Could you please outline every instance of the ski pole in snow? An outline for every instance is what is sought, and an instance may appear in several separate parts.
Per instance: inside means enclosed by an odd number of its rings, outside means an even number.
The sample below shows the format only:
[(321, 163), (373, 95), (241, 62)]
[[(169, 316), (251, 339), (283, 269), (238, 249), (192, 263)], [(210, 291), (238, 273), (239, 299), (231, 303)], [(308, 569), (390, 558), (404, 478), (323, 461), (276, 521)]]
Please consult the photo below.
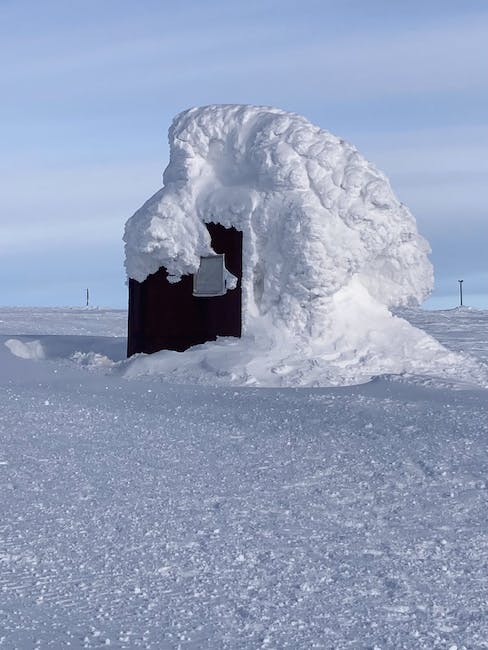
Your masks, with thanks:
[(89, 305), (89, 290), (87, 287), (86, 292), (86, 307), (90, 306)]
[(460, 302), (460, 306), (463, 306), (463, 293), (462, 286), (463, 280), (458, 280), (459, 284)]

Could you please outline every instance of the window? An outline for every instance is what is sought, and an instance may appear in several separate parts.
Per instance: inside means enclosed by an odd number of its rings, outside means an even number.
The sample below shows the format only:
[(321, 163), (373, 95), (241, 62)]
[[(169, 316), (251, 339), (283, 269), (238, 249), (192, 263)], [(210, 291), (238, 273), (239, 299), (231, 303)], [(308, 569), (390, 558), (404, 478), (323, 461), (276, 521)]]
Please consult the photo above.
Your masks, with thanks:
[(215, 255), (200, 257), (200, 266), (197, 273), (193, 277), (193, 295), (199, 297), (208, 297), (221, 296), (226, 293), (226, 278), (227, 272), (225, 268), (224, 254)]

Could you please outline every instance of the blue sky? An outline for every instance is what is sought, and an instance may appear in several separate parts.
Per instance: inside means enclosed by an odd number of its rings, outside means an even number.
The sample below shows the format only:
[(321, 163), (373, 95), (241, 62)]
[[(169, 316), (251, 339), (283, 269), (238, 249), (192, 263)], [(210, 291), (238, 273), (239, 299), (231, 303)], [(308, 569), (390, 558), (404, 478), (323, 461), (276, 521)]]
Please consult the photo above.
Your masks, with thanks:
[(191, 1), (179, 3), (151, 0), (0, 0), (0, 234), (1, 305), (83, 305), (85, 288), (90, 287), (93, 304), (118, 307), (126, 306), (122, 237), (125, 220), (162, 184), (162, 173), (168, 159), (167, 129), (174, 114), (191, 106), (215, 103), (244, 103), (273, 105), (305, 115), (318, 125), (346, 139), (388, 175), (399, 198), (407, 204), (416, 217), (420, 231), (430, 240), (437, 286), (428, 306), (455, 306), (457, 298), (457, 278), (464, 278), (465, 302), (488, 308), (488, 38), (488, 3), (484, 0), (437, 0), (400, 2), (369, 0)]

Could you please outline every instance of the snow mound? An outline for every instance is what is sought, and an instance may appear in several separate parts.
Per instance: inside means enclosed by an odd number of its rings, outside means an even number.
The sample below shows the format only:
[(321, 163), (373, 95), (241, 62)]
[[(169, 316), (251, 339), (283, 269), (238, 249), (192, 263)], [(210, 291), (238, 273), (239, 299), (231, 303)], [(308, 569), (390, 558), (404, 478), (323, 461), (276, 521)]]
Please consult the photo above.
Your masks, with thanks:
[(90, 369), (105, 368), (111, 368), (115, 362), (105, 355), (95, 352), (85, 352), (77, 351), (69, 358), (80, 366)]
[(458, 388), (475, 387), (488, 387), (488, 366), (470, 356), (448, 350), (435, 339), (402, 318), (392, 315), (386, 307), (374, 299), (356, 280), (334, 296), (328, 320), (330, 325), (329, 336), (312, 340), (293, 336), (266, 324), (241, 338), (223, 338), (194, 347), (184, 352), (162, 351), (151, 355), (139, 354), (117, 365), (114, 371), (130, 379), (147, 376), (155, 376), (179, 383), (270, 387), (341, 386), (364, 383), (379, 375), (408, 375), (411, 382), (418, 383), (428, 378), (430, 385), (441, 387), (447, 383)]
[(45, 353), (42, 345), (40, 341), (36, 340), (25, 342), (18, 339), (9, 339), (4, 342), (4, 344), (14, 356), (24, 359), (36, 360), (45, 359)]
[(147, 357), (140, 355), (122, 365), (127, 376), (162, 373), (184, 381), (268, 385), (335, 385), (365, 381), (376, 374), (432, 371), (443, 376), (466, 370), (483, 383), (483, 371), (442, 347), (438, 342), (390, 313), (388, 307), (419, 304), (429, 293), (434, 282), (428, 244), (418, 233), (413, 215), (393, 194), (388, 180), (351, 145), (297, 115), (273, 108), (235, 105), (221, 105), (190, 109), (177, 116), (169, 129), (170, 161), (164, 173), (164, 187), (143, 205), (126, 224), (125, 239), (127, 276), (141, 282), (164, 266), (172, 283), (198, 270), (200, 257), (213, 253), (206, 223), (214, 222), (243, 231), (243, 339), (219, 339), (180, 353), (164, 351)]

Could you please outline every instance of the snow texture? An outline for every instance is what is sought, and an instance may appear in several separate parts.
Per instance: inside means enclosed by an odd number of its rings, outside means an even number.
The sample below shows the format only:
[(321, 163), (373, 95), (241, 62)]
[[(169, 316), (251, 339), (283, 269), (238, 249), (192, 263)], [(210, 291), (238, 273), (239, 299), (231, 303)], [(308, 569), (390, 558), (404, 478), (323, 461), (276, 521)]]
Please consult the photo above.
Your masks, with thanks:
[(170, 280), (178, 281), (182, 275), (197, 272), (200, 256), (211, 254), (210, 239), (205, 223), (216, 222), (228, 227), (233, 226), (244, 233), (243, 284), (246, 324), (249, 328), (254, 315), (267, 314), (294, 333), (316, 335), (323, 333), (331, 297), (356, 278), (373, 297), (390, 306), (422, 301), (432, 288), (432, 268), (427, 258), (428, 244), (417, 232), (415, 221), (408, 209), (396, 199), (385, 176), (363, 158), (354, 147), (296, 115), (272, 108), (232, 105), (224, 105), (190, 109), (177, 116), (169, 130), (170, 162), (164, 173), (164, 186), (128, 221), (126, 229), (126, 266), (129, 277), (142, 281), (161, 267), (167, 268)]
[[(148, 361), (138, 357), (127, 371), (128, 375), (162, 372), (184, 380), (263, 385), (331, 385), (363, 382), (380, 373), (424, 372), (430, 369), (435, 374), (457, 373), (465, 360), (449, 353), (434, 340), (390, 313), (389, 307), (421, 302), (431, 290), (433, 277), (428, 244), (417, 232), (415, 221), (408, 209), (396, 199), (385, 176), (364, 159), (352, 145), (311, 124), (303, 117), (272, 108), (234, 105), (224, 105), (190, 109), (176, 117), (169, 131), (170, 160), (164, 174), (164, 186), (127, 222), (125, 236), (127, 274), (140, 282), (163, 266), (173, 282), (198, 269), (200, 256), (212, 254), (206, 223), (216, 222), (242, 230), (244, 238), (242, 291), (243, 297), (243, 337), (240, 341), (222, 339), (180, 354), (161, 352)], [(471, 363), (468, 372), (480, 375)]]
[[(381, 377), (365, 385), (335, 388), (299, 389), (173, 385), (169, 378), (151, 377), (128, 381), (103, 365), (79, 365), (77, 352), (94, 361), (97, 354), (116, 361), (124, 357), (126, 313), (91, 310), (0, 309), (0, 649), (78, 648), (229, 650), (333, 648), (337, 650), (360, 649), (468, 650), (487, 647), (488, 469), (488, 392), (425, 377)], [(464, 309), (430, 313), (410, 308), (401, 315), (439, 338), (450, 350), (472, 354), (480, 363), (488, 361), (488, 312)], [(23, 348), (7, 341), (37, 342), (29, 360), (12, 353)]]

